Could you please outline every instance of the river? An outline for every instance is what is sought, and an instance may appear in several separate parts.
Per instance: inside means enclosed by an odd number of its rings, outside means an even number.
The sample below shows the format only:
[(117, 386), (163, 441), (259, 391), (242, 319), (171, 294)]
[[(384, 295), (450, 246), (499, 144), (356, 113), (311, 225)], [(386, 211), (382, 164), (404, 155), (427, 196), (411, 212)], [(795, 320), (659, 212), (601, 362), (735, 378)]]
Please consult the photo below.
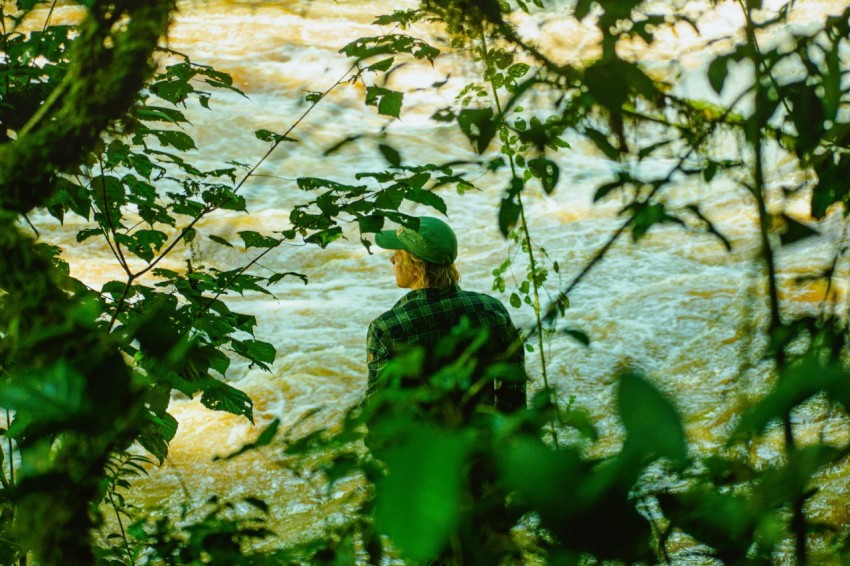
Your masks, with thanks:
[[(589, 348), (560, 333), (547, 344), (549, 378), (563, 400), (574, 396), (576, 405), (586, 408), (602, 435), (595, 449), (601, 454), (616, 450), (621, 437), (614, 411), (615, 371), (626, 363), (643, 369), (675, 402), (685, 416), (689, 437), (697, 451), (708, 451), (723, 441), (747, 396), (763, 389), (763, 374), (756, 360), (767, 318), (760, 266), (756, 261), (755, 205), (743, 190), (728, 183), (701, 184), (689, 181), (668, 191), (668, 203), (704, 202), (709, 216), (734, 245), (729, 254), (715, 238), (670, 226), (655, 229), (636, 246), (627, 239), (615, 245), (571, 295), (571, 306), (561, 324), (588, 334)], [(171, 410), (181, 424), (166, 462), (138, 481), (128, 499), (139, 506), (177, 509), (183, 501), (197, 507), (213, 493), (232, 501), (251, 494), (271, 503), (270, 525), (285, 543), (296, 542), (343, 518), (356, 493), (347, 484), (327, 494), (320, 483), (300, 475), (278, 445), (225, 462), (212, 462), (212, 457), (229, 453), (256, 437), (259, 428), (277, 417), (293, 435), (336, 423), (345, 410), (360, 400), (365, 388), (365, 331), (369, 322), (399, 299), (387, 253), (368, 253), (352, 228), (345, 239), (327, 247), (285, 247), (264, 263), (270, 268), (307, 274), (309, 285), (288, 277), (274, 287), (276, 298), (254, 295), (232, 299), (232, 308), (258, 316), (258, 338), (275, 344), (279, 354), (271, 373), (234, 362), (229, 378), (254, 399), (255, 421), (204, 409), (197, 400), (173, 399)], [(231, 74), (246, 96), (216, 92), (210, 110), (189, 108), (198, 147), (196, 163), (213, 167), (234, 160), (253, 164), (268, 147), (252, 134), (260, 128), (284, 132), (306, 108), (305, 92), (327, 90), (352, 64), (337, 51), (348, 41), (382, 31), (370, 24), (375, 16), (414, 3), (407, 1), (297, 1), (201, 0), (181, 3), (167, 46)], [(247, 228), (273, 231), (287, 226), (289, 209), (306, 197), (295, 185), (295, 178), (315, 175), (352, 183), (354, 172), (382, 170), (385, 165), (376, 145), (387, 141), (411, 162), (476, 159), (465, 138), (454, 129), (428, 119), (434, 109), (447, 104), (474, 73), (473, 64), (451, 52), (434, 64), (409, 65), (392, 76), (393, 85), (407, 92), (401, 120), (392, 122), (362, 104), (363, 87), (344, 84), (328, 96), (293, 133), (298, 144), (283, 144), (244, 188), (251, 216), (236, 213), (217, 216), (201, 227), (227, 237)], [(616, 229), (619, 200), (592, 203), (593, 189), (613, 172), (611, 163), (583, 137), (568, 135), (571, 148), (560, 151), (561, 180), (554, 194), (530, 193), (527, 202), (532, 235), (559, 264), (563, 285), (576, 275)], [(493, 269), (514, 251), (498, 232), (495, 212), (506, 179), (490, 173), (474, 180), (482, 190), (461, 195), (442, 190), (460, 241), (459, 266), (464, 288), (490, 292)], [(734, 3), (724, 3), (702, 22), (703, 37), (679, 28), (651, 51), (637, 54), (656, 72), (680, 72), (684, 78), (677, 88), (692, 96), (712, 96), (701, 71), (709, 49), (707, 40), (741, 24)], [(590, 57), (596, 41), (594, 27), (577, 25), (556, 8), (521, 17), (520, 29), (564, 61)], [(824, 235), (783, 251), (778, 260), (784, 282), (828, 262), (842, 233), (835, 219), (823, 228)], [(120, 276), (108, 250), (91, 240), (84, 246), (73, 244), (73, 221), (51, 235), (67, 245), (74, 274), (94, 284)], [(830, 476), (827, 488), (813, 503), (818, 518), (847, 522), (850, 508), (842, 496), (850, 480), (845, 469)], [(817, 407), (796, 417), (800, 438), (847, 439), (846, 421), (824, 419)], [(824, 290), (815, 285), (793, 286), (783, 286), (783, 305), (789, 312), (816, 309)], [(234, 267), (252, 258), (254, 250), (226, 249), (213, 244), (193, 250), (200, 262)], [(803, 26), (843, 7), (845, 1), (799, 1), (791, 22)], [(758, 447), (757, 459), (774, 459), (782, 445), (778, 433)], [(777, 186), (793, 169), (793, 163), (779, 159), (769, 181)], [(364, 137), (325, 158), (322, 151), (353, 133)], [(510, 310), (518, 326), (531, 326), (534, 312), (527, 307)], [(528, 357), (533, 391), (541, 387), (539, 357)], [(663, 170), (670, 164), (661, 161), (645, 165)], [(438, 90), (429, 86), (449, 78)]]

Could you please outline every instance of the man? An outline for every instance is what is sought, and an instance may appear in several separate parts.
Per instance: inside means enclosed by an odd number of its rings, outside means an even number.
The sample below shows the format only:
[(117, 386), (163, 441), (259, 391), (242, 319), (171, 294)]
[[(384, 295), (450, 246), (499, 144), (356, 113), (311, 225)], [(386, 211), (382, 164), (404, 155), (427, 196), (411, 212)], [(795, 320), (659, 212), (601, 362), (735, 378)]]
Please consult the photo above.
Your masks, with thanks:
[(524, 362), (524, 351), (517, 332), (504, 305), (498, 300), (485, 294), (462, 290), (458, 285), (460, 276), (454, 265), (457, 255), (457, 238), (449, 225), (437, 218), (420, 216), (417, 230), (402, 226), (395, 230), (385, 230), (376, 235), (375, 242), (381, 248), (395, 250), (391, 260), (397, 286), (412, 289), (389, 310), (374, 320), (369, 326), (367, 342), (369, 376), (367, 398), (381, 387), (380, 374), (394, 354), (412, 346), (423, 346), (426, 350), (426, 362), (434, 357), (433, 348), (457, 326), (465, 323), (470, 329), (486, 332), (486, 340), (476, 352), (480, 364), (500, 363), (502, 368), (513, 368), (508, 379), (485, 384), (491, 394), (485, 398), (499, 410), (510, 412), (525, 407), (526, 401)]

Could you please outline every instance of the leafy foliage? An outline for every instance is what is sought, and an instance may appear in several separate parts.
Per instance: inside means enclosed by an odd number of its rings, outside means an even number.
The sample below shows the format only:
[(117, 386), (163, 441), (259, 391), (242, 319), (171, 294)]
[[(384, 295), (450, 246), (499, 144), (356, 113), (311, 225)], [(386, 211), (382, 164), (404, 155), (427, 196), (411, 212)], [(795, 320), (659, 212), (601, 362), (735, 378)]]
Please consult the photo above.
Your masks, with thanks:
[[(167, 411), (172, 390), (199, 397), (205, 406), (253, 418), (252, 403), (245, 393), (221, 380), (231, 363), (225, 349), (267, 370), (274, 361), (275, 347), (254, 337), (256, 318), (231, 311), (219, 297), (230, 292), (262, 291), (292, 272), (259, 277), (247, 271), (255, 261), (234, 269), (205, 268), (190, 256), (183, 271), (163, 269), (159, 262), (206, 237), (196, 226), (200, 219), (218, 210), (246, 211), (246, 199), (239, 194), (238, 170), (231, 165), (206, 172), (194, 166), (186, 154), (195, 148), (182, 107), (193, 101), (209, 109), (210, 88), (239, 92), (228, 75), (178, 55), (154, 72), (150, 57), (174, 7), (170, 0), (130, 6), (108, 1), (91, 3), (89, 17), (78, 28), (47, 23), (34, 33), (3, 27), (4, 75), (0, 92), (4, 144), (0, 156), (15, 167), (0, 173), (4, 208), (25, 212), (38, 205), (63, 224), (70, 213), (86, 220), (76, 239), (102, 238), (125, 277), (93, 290), (71, 276), (60, 256), (62, 249), (25, 238), (8, 215), (4, 217), (4, 272), (2, 305), (0, 402), (12, 417), (2, 435), (8, 440), (8, 477), (3, 471), (2, 529), (15, 557), (33, 549), (42, 564), (92, 561), (88, 532), (93, 523), (87, 506), (107, 494), (124, 506), (114, 487), (127, 484), (120, 476), (113, 476), (112, 488), (104, 492), (97, 483), (111, 473), (109, 459), (136, 441), (162, 463), (178, 423)], [(42, 2), (18, 3), (17, 24), (37, 15), (28, 11)], [(41, 525), (48, 501), (61, 509), (55, 524)], [(76, 516), (73, 527), (62, 523)]]
[(166, 564), (208, 563), (213, 564), (247, 564), (262, 561), (262, 555), (253, 558), (247, 548), (253, 542), (273, 536), (273, 532), (265, 526), (268, 507), (265, 502), (254, 497), (248, 497), (237, 503), (219, 501), (215, 495), (198, 508), (191, 509), (185, 504), (178, 518), (154, 512), (145, 512), (127, 527), (127, 554), (122, 555), (114, 549), (102, 552), (101, 560), (109, 564), (121, 564), (152, 560)]
[[(383, 375), (387, 383), (361, 408), (352, 409), (339, 432), (319, 431), (289, 444), (289, 454), (327, 453), (332, 462), (322, 464), (330, 479), (358, 472), (373, 485), (373, 492), (349, 527), (362, 541), (374, 540), (375, 532), (386, 536), (390, 548), (379, 546), (370, 551), (370, 563), (379, 563), (383, 553), (398, 551), (409, 561), (438, 560), (468, 564), (490, 564), (535, 552), (555, 561), (587, 554), (604, 559), (631, 561), (653, 558), (650, 542), (651, 525), (635, 495), (644, 477), (660, 459), (681, 466), (687, 457), (681, 422), (671, 402), (643, 376), (632, 371), (620, 377), (621, 414), (629, 439), (619, 453), (603, 459), (587, 458), (579, 445), (556, 448), (540, 440), (555, 408), (544, 391), (534, 399), (529, 410), (507, 415), (496, 412), (475, 395), (485, 381), (497, 375), (498, 361), (479, 359), (475, 365), (455, 362), (475, 355), (481, 343), (469, 329), (458, 328), (434, 350), (443, 353), (436, 362), (429, 361), (419, 348), (392, 362)], [(534, 514), (539, 516), (540, 547), (524, 548), (512, 537), (512, 529)], [(673, 428), (647, 426), (659, 411)], [(563, 419), (588, 433), (579, 413)], [(363, 436), (371, 452), (365, 453), (357, 446)], [(609, 528), (613, 521), (619, 526), (613, 534)]]
[[(442, 123), (455, 123), (492, 172), (510, 166), (497, 218), (503, 234), (528, 256), (527, 273), (509, 299), (513, 306), (534, 305), (541, 340), (547, 330), (543, 325), (568, 307), (570, 292), (624, 234), (638, 244), (664, 227), (708, 234), (729, 252), (733, 243), (713, 224), (711, 210), (698, 201), (683, 204), (667, 197), (670, 188), (684, 182), (732, 181), (753, 197), (761, 238), (759, 257), (765, 267), (771, 323), (764, 329), (771, 342), (765, 353), (777, 386), (742, 413), (738, 428), (730, 434), (727, 447), (705, 457), (693, 453), (674, 405), (638, 372), (621, 374), (618, 401), (626, 436), (619, 454), (588, 461), (579, 446), (559, 446), (556, 428), (568, 426), (551, 404), (558, 398), (547, 395), (531, 409), (534, 434), (514, 438), (525, 426), (500, 424), (502, 447), (501, 486), (515, 493), (514, 505), (541, 518), (541, 552), (552, 563), (577, 563), (588, 556), (601, 560), (667, 560), (667, 544), (673, 533), (685, 533), (717, 559), (730, 563), (772, 561), (781, 545), (791, 544), (797, 563), (809, 560), (811, 538), (828, 533), (838, 560), (847, 544), (840, 525), (814, 525), (805, 510), (818, 474), (846, 457), (847, 448), (817, 443), (800, 447), (791, 415), (810, 399), (826, 399), (831, 410), (847, 414), (842, 384), (846, 376), (846, 324), (827, 296), (819, 314), (797, 318), (781, 310), (774, 257), (779, 250), (820, 234), (816, 221), (837, 212), (846, 215), (846, 191), (839, 186), (844, 164), (845, 117), (838, 111), (847, 100), (838, 78), (847, 73), (837, 53), (848, 45), (848, 11), (827, 19), (817, 28), (790, 30), (788, 43), (761, 45), (758, 37), (785, 24), (793, 2), (765, 16), (760, 2), (741, 2), (745, 39), (707, 61), (706, 76), (715, 93), (725, 94), (733, 67), (753, 70), (729, 106), (680, 97), (674, 87), (625, 56), (619, 46), (636, 39), (652, 46), (660, 31), (684, 24), (700, 31), (695, 19), (639, 1), (609, 2), (577, 1), (573, 17), (600, 30), (600, 51), (578, 66), (553, 61), (522, 38), (506, 16), (514, 6), (498, 2), (422, 1), (419, 9), (379, 18), (378, 23), (409, 27), (422, 20), (444, 24), (455, 48), (464, 48), (480, 65), (482, 81), (461, 88), (456, 107), (441, 108), (432, 118)], [(405, 394), (395, 390), (387, 393), (393, 404), (405, 402), (405, 416), (381, 425), (366, 409), (365, 418), (374, 437), (401, 430), (398, 451), (385, 454), (389, 480), (376, 481), (375, 508), (364, 509), (390, 537), (414, 561), (459, 549), (446, 547), (445, 525), (458, 525), (456, 483), (443, 476), (439, 494), (408, 465), (408, 450), (427, 453), (453, 471), (459, 458), (474, 459), (487, 451), (480, 421), (435, 425)], [(534, 244), (522, 197), (536, 184), (547, 194), (559, 189), (560, 174), (554, 152), (567, 146), (562, 136), (567, 132), (584, 136), (611, 165), (613, 176), (597, 185), (595, 201), (620, 199), (623, 222), (580, 273), (544, 307), (539, 298), (549, 274), (561, 272), (557, 261), (548, 269), (537, 262), (548, 255)], [(388, 519), (397, 515), (394, 493), (419, 489), (439, 495), (445, 506), (428, 527), (418, 526), (419, 539)], [(766, 156), (772, 150), (794, 156), (802, 181), (776, 197), (768, 194)], [(785, 442), (785, 461), (759, 469), (742, 457), (741, 444), (757, 442), (779, 425)], [(399, 382), (416, 375), (421, 359), (412, 353), (395, 368)], [(517, 259), (513, 256), (494, 271), (494, 288), (503, 291)], [(439, 370), (410, 395), (423, 404), (441, 398), (431, 390)], [(808, 195), (813, 222), (790, 213), (794, 196)], [(821, 278), (830, 290), (847, 247), (838, 246), (831, 266)], [(385, 144), (378, 148), (392, 168), (409, 167), (398, 152)], [(661, 465), (667, 487), (646, 485), (641, 475)], [(748, 149), (732, 160), (723, 141), (732, 138)], [(545, 420), (549, 418), (554, 447), (539, 440)], [(592, 337), (569, 327), (563, 332), (586, 345)], [(663, 172), (640, 164), (661, 158), (671, 165)], [(551, 107), (539, 103), (523, 102), (546, 90)], [(487, 508), (487, 501), (479, 498), (468, 513)], [(751, 108), (738, 103), (749, 96), (755, 102)], [(794, 68), (793, 79), (781, 74), (782, 69)], [(487, 546), (472, 544), (483, 557)], [(373, 230), (381, 223), (362, 222)], [(540, 341), (543, 369), (547, 361)]]
[[(194, 251), (202, 243), (234, 247), (222, 234), (206, 233), (201, 220), (221, 210), (247, 213), (249, 203), (240, 190), (255, 170), (232, 165), (202, 171), (190, 159), (196, 145), (183, 109), (188, 103), (210, 108), (211, 88), (239, 93), (229, 75), (171, 53), (154, 69), (151, 56), (174, 8), (174, 2), (85, 1), (88, 17), (79, 27), (46, 25), (19, 32), (43, 0), (17, 0), (3, 32), (0, 92), (0, 259), (0, 403), (7, 416), (0, 455), (0, 555), (5, 563), (24, 560), (30, 550), (42, 564), (93, 563), (90, 505), (107, 496), (121, 524), (133, 515), (120, 491), (151, 462), (124, 451), (135, 442), (162, 463), (178, 427), (167, 406), (173, 391), (199, 397), (204, 406), (254, 419), (251, 399), (225, 380), (233, 356), (268, 371), (276, 356), (275, 346), (257, 338), (255, 317), (233, 312), (222, 298), (228, 294), (265, 293), (293, 272), (254, 275), (252, 266), (287, 240), (324, 247), (343, 237), (344, 223), (355, 222), (362, 235), (380, 231), (387, 220), (411, 226), (416, 220), (401, 210), (412, 202), (448, 213), (438, 188), (449, 185), (464, 193), (481, 171), (504, 174), (497, 222), (512, 255), (494, 271), (494, 288), (504, 292), (512, 280), (511, 306), (534, 308), (544, 387), (527, 411), (501, 416), (481, 404), (481, 385), (505, 369), (476, 358), (477, 338), (460, 329), (442, 346), (439, 364), (415, 348), (393, 363), (380, 396), (348, 414), (339, 433), (322, 430), (288, 444), (291, 455), (331, 451), (323, 471), (330, 483), (360, 473), (372, 491), (353, 520), (287, 556), (319, 563), (352, 563), (361, 547), (372, 564), (386, 555), (382, 536), (406, 559), (493, 564), (534, 553), (550, 563), (667, 561), (670, 537), (684, 535), (723, 563), (768, 563), (790, 546), (797, 564), (808, 563), (815, 538), (830, 541), (829, 560), (846, 561), (848, 543), (845, 525), (815, 525), (807, 508), (822, 472), (846, 460), (848, 445), (798, 439), (793, 413), (813, 399), (823, 399), (831, 412), (847, 414), (847, 322), (828, 293), (819, 312), (798, 316), (782, 309), (776, 255), (823, 232), (818, 221), (847, 214), (848, 134), (845, 51), (850, 40), (850, 8), (809, 28), (786, 28), (787, 41), (765, 45), (760, 40), (786, 25), (793, 1), (766, 17), (761, 1), (741, 2), (744, 40), (734, 37), (705, 66), (705, 77), (718, 99), (693, 101), (626, 54), (629, 41), (653, 45), (661, 32), (698, 23), (649, 1), (577, 0), (573, 19), (599, 29), (599, 49), (578, 65), (555, 62), (519, 34), (508, 12), (542, 7), (542, 1), (427, 0), (376, 21), (406, 30), (422, 21), (444, 25), (454, 46), (479, 65), (481, 79), (460, 89), (456, 103), (433, 114), (434, 121), (457, 126), (480, 162), (419, 165), (383, 137), (377, 147), (387, 169), (332, 179), (301, 177), (297, 183), (310, 200), (292, 206), (289, 229), (272, 235), (244, 229), (237, 237), (254, 258), (239, 266), (206, 266)], [(544, 337), (559, 339), (555, 318), (570, 306), (570, 292), (624, 234), (638, 245), (667, 228), (708, 234), (727, 250), (733, 249), (704, 204), (669, 198), (670, 188), (685, 182), (707, 184), (729, 181), (752, 197), (768, 294), (766, 380), (776, 384), (742, 412), (724, 447), (706, 456), (690, 446), (675, 404), (636, 368), (615, 376), (624, 443), (606, 456), (592, 457), (596, 431), (578, 409), (562, 407), (547, 379)], [(535, 241), (523, 198), (536, 189), (547, 195), (564, 189), (557, 152), (568, 148), (567, 134), (585, 138), (613, 172), (595, 187), (594, 202), (620, 200), (621, 225), (566, 287), (560, 282), (561, 266)], [(272, 535), (263, 525), (266, 503), (248, 498), (260, 516), (239, 517), (234, 505), (211, 500), (198, 518), (141, 517), (102, 559), (120, 563), (146, 556), (169, 563), (248, 561), (243, 545)], [(362, 82), (366, 105), (392, 120), (401, 118), (406, 94), (386, 80), (401, 64), (434, 62), (440, 50), (395, 28), (389, 34), (358, 39), (340, 51), (353, 60), (350, 82)], [(39, 207), (63, 224), (71, 213), (87, 221), (76, 240), (102, 239), (124, 276), (93, 290), (71, 276), (59, 249), (24, 235), (19, 219)], [(784, 443), (784, 459), (757, 467), (746, 450), (776, 431)], [(773, 192), (768, 178), (768, 152), (790, 156), (798, 174)], [(818, 280), (831, 291), (847, 247), (841, 245)], [(254, 135), (274, 148), (298, 141), (286, 133), (258, 130)], [(511, 530), (531, 522), (532, 548), (521, 548)], [(273, 442), (276, 420), (255, 443), (233, 455)], [(559, 331), (586, 346), (592, 337), (574, 327)], [(747, 69), (728, 105), (733, 69)], [(807, 199), (810, 220), (792, 209), (798, 196)], [(163, 259), (183, 253), (184, 268), (166, 268)], [(736, 139), (746, 150), (730, 159), (726, 139)], [(650, 160), (666, 160), (667, 170), (642, 166)], [(308, 93), (307, 102), (318, 105), (327, 93)], [(353, 134), (326, 153), (362, 137)]]

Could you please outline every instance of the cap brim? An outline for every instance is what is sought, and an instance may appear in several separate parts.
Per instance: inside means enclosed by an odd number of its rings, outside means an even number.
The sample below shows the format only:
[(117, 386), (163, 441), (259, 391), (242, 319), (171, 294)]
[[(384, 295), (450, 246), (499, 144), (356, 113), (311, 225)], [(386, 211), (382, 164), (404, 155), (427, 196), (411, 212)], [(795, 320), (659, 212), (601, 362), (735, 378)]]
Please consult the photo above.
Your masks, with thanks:
[(400, 249), (405, 249), (404, 245), (398, 239), (396, 231), (392, 230), (384, 230), (376, 234), (375, 239), (375, 244), (379, 247), (385, 249), (397, 250)]

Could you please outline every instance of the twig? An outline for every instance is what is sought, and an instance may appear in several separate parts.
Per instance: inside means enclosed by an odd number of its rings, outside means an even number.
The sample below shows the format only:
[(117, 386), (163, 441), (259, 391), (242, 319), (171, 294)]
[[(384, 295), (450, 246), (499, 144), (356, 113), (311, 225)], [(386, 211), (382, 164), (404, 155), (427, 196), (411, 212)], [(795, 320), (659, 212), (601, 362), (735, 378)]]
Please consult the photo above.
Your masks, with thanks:
[(286, 131), (281, 137), (276, 140), (265, 154), (260, 159), (244, 176), (235, 187), (233, 192), (237, 193), (244, 184), (277, 148), (282, 142), (289, 139), (288, 136), (306, 117), (318, 104), (321, 100), (342, 83), (352, 70), (359, 65), (355, 62), (341, 77), (334, 82), (332, 86), (325, 90), (319, 98), (313, 102), (291, 126)]
[(106, 218), (107, 225), (114, 241), (114, 248), (110, 240), (109, 236), (106, 237), (108, 245), (124, 270), (127, 275), (132, 278), (132, 273), (124, 256), (116, 236), (116, 229), (112, 222), (109, 212), (109, 206), (108, 197), (106, 189), (106, 178), (103, 161), (100, 155), (98, 158), (100, 168), (101, 189), (103, 201), (103, 213)]
[[(13, 442), (11, 438), (7, 433), (7, 438), (9, 454), (9, 484), (13, 489), (16, 484), (15, 477), (15, 473), (13, 451)], [(7, 432), (11, 426), (11, 420), (10, 413), (7, 408), (5, 412), (6, 420), (6, 426)]]
[(123, 541), (125, 545), (127, 556), (130, 561), (131, 566), (135, 566), (135, 563), (130, 546), (117, 505), (116, 505), (111, 488), (107, 492), (111, 506), (112, 506), (116, 516)]
[[(249, 178), (253, 176), (255, 171), (258, 169), (287, 137), (306, 117), (327, 94), (340, 85), (351, 70), (356, 67), (356, 62), (330, 87), (325, 91), (319, 99), (312, 103), (310, 107), (287, 129), (286, 133), (274, 142), (271, 147), (249, 170), (237, 184), (232, 192), (236, 194)], [(169, 254), (202, 217), (220, 208), (220, 205), (216, 205), (208, 204), (180, 233), (165, 249), (165, 250), (146, 267), (135, 274), (136, 278), (143, 275), (155, 267), (163, 258)]]

